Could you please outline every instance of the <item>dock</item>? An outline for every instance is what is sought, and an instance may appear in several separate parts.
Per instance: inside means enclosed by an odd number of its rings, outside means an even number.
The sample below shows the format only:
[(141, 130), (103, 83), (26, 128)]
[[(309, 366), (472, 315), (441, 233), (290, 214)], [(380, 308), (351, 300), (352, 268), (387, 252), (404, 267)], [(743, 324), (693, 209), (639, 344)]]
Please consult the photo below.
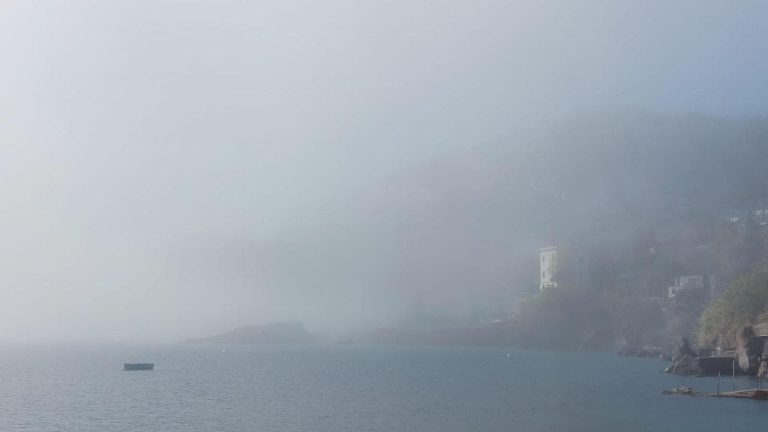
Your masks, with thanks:
[(760, 400), (768, 400), (768, 390), (762, 389), (749, 389), (745, 390), (741, 390), (728, 392), (719, 393), (710, 393), (704, 395), (708, 397), (729, 398), (743, 399)]
[(749, 389), (725, 392), (709, 393), (695, 391), (689, 387), (681, 387), (670, 390), (666, 390), (662, 391), (662, 394), (669, 395), (676, 395), (698, 397), (706, 397), (725, 398), (759, 400), (768, 400), (768, 390), (764, 389)]

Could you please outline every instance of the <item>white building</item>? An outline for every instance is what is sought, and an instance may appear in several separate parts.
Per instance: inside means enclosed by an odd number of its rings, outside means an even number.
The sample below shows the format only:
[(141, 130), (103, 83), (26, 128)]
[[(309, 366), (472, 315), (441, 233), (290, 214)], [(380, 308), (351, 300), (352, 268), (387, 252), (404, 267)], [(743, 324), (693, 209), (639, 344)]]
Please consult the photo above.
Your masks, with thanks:
[(718, 277), (715, 275), (687, 275), (675, 278), (675, 285), (668, 287), (668, 298), (672, 299), (683, 295), (697, 297), (706, 300), (710, 300), (719, 297), (721, 289)]
[(555, 276), (556, 270), (558, 250), (555, 246), (540, 248), (540, 256), (539, 260), (540, 266), (540, 289), (542, 290), (546, 288), (557, 287), (557, 282)]

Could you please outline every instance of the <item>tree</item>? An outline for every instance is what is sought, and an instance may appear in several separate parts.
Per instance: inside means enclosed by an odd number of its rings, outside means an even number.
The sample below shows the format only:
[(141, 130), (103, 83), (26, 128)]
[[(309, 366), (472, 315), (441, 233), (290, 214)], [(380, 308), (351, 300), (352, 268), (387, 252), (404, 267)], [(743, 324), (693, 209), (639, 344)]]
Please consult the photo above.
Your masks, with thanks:
[(761, 313), (765, 312), (768, 305), (768, 263), (764, 262), (757, 266), (754, 270), (739, 277), (732, 283), (721, 298), (714, 301), (707, 307), (701, 317), (698, 335), (700, 345), (712, 347), (721, 346), (729, 347), (734, 345), (739, 331), (746, 326), (753, 324)]

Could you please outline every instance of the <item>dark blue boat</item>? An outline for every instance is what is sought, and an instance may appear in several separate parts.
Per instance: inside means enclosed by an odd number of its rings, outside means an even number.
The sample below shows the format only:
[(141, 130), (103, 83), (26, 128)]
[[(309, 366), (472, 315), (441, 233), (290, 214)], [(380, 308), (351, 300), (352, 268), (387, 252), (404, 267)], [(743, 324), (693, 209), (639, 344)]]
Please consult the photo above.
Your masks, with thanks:
[(124, 370), (128, 371), (147, 370), (153, 370), (154, 366), (154, 363), (124, 363)]

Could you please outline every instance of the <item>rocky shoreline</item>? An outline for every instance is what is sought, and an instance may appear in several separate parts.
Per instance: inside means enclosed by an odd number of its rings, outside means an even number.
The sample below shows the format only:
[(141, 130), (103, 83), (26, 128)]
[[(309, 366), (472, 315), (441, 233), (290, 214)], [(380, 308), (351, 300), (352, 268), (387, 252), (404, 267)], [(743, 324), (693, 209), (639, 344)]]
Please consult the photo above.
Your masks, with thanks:
[(748, 326), (741, 331), (737, 338), (737, 345), (735, 349), (722, 351), (698, 350), (693, 349), (687, 339), (683, 338), (671, 358), (663, 350), (655, 348), (625, 349), (619, 351), (618, 355), (641, 357), (657, 357), (671, 360), (672, 364), (663, 371), (667, 373), (678, 375), (698, 376), (741, 375), (764, 377), (768, 376), (768, 336), (756, 335), (752, 327)]

